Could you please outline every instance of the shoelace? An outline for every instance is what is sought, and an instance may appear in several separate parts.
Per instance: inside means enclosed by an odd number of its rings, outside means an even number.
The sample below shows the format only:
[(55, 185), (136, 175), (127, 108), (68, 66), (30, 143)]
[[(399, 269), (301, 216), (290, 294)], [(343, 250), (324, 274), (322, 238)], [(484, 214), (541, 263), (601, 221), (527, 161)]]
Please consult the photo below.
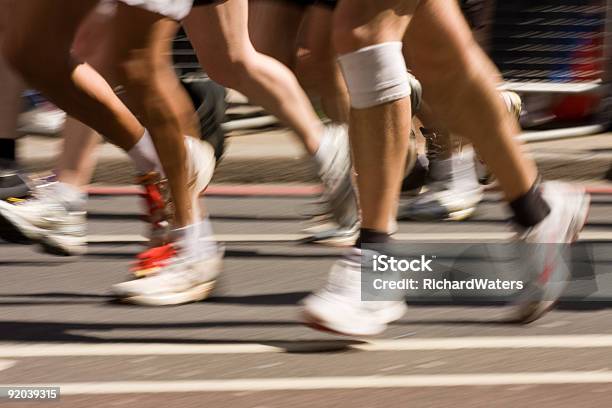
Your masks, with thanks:
[(140, 177), (137, 182), (143, 187), (144, 191), (141, 196), (144, 201), (147, 214), (145, 220), (151, 224), (150, 238), (152, 247), (161, 246), (167, 243), (170, 223), (170, 219), (172, 212), (172, 202), (164, 184), (165, 182), (159, 176), (159, 174), (153, 172)]
[(148, 214), (148, 221), (154, 224), (158, 224), (163, 221), (165, 214), (165, 203), (162, 197), (161, 193), (158, 188), (155, 184), (146, 184), (142, 187), (144, 187), (145, 191), (143, 195), (147, 210)]
[(159, 268), (167, 265), (169, 260), (178, 254), (173, 244), (167, 244), (165, 245), (151, 248), (144, 251), (137, 255), (137, 260), (131, 270), (136, 275), (140, 275), (149, 270)]
[(6, 200), (8, 202), (16, 206), (28, 206), (36, 204), (45, 202), (54, 203), (55, 201), (51, 195), (46, 191), (47, 189), (43, 187), (39, 187), (32, 190), (29, 197), (24, 198), (20, 198), (12, 197)]

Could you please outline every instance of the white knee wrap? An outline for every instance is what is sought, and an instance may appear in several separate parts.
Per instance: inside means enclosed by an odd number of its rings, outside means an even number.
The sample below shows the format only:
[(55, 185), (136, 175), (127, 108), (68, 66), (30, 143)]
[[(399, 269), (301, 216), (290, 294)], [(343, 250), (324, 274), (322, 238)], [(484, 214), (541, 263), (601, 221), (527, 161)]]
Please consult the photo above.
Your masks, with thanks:
[(411, 90), (406, 65), (402, 53), (402, 42), (387, 42), (380, 44), (366, 47), (339, 57), (339, 60), (351, 99), (351, 107), (359, 109), (368, 108), (401, 99), (410, 96)]

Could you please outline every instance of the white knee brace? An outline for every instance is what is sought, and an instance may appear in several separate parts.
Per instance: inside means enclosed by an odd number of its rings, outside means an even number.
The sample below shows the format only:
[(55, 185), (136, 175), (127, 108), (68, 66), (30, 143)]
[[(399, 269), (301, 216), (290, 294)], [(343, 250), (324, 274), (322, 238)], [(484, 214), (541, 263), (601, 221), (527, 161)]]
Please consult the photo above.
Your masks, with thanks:
[(401, 42), (388, 42), (367, 47), (340, 56), (339, 60), (351, 99), (351, 107), (358, 109), (363, 109), (380, 105), (410, 96), (411, 92), (407, 70), (403, 56)]

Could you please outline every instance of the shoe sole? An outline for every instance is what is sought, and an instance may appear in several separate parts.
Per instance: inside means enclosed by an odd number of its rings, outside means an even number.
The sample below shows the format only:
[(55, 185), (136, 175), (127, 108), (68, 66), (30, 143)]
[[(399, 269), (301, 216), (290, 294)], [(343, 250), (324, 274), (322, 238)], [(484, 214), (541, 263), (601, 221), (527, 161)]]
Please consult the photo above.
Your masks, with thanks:
[(372, 337), (381, 334), (386, 328), (386, 326), (378, 330), (372, 330), (365, 332), (356, 332), (341, 328), (327, 321), (307, 312), (302, 312), (302, 320), (304, 324), (314, 330), (325, 333), (349, 337)]
[(136, 270), (132, 272), (132, 274), (136, 279), (145, 278), (153, 275), (162, 269), (161, 267), (150, 267), (152, 268)]
[(45, 253), (58, 256), (79, 256), (85, 254), (87, 250), (87, 243), (82, 243), (70, 244), (62, 243), (61, 241), (67, 239), (59, 235), (52, 235), (47, 235), (42, 238), (39, 243)]
[[(519, 314), (513, 321), (519, 324), (527, 325), (536, 321), (549, 312), (558, 304), (560, 297), (552, 301), (531, 302), (527, 307), (521, 309)], [(591, 199), (590, 195), (586, 194), (582, 203), (581, 202), (581, 207), (585, 209), (576, 220), (572, 223), (572, 227), (576, 232), (572, 238), (572, 242), (575, 242), (586, 225), (591, 209)], [(562, 294), (569, 283), (567, 279), (564, 280), (560, 289)]]
[(445, 217), (439, 217), (441, 218), (422, 216), (410, 216), (404, 218), (414, 221), (423, 222), (446, 221), (453, 221), (455, 222), (464, 221), (470, 218), (474, 215), (476, 211), (476, 207), (470, 208), (451, 212)]
[(61, 242), (62, 236), (51, 234), (46, 230), (32, 226), (28, 226), (24, 227), (19, 218), (7, 211), (0, 210), (0, 237), (8, 242), (23, 245), (30, 245), (39, 244), (45, 253), (60, 256), (73, 256), (83, 254), (86, 250), (86, 245), (66, 245)]
[(216, 281), (210, 281), (195, 286), (186, 291), (178, 293), (154, 295), (142, 295), (122, 297), (120, 300), (125, 303), (146, 306), (174, 306), (202, 301), (210, 296), (215, 287)]
[(315, 313), (310, 312), (307, 310), (302, 311), (302, 320), (306, 326), (318, 331), (344, 336), (361, 337), (369, 337), (378, 335), (382, 333), (386, 330), (388, 324), (394, 321), (401, 319), (405, 314), (407, 309), (404, 303), (400, 306), (395, 308), (385, 316), (384, 322), (375, 326), (370, 327), (377, 327), (373, 329), (357, 331), (354, 327), (330, 321)]
[(304, 239), (304, 243), (328, 246), (333, 247), (345, 247), (354, 245), (359, 235), (359, 230), (346, 231), (341, 229), (332, 229), (330, 230), (317, 232), (311, 236)]
[(35, 243), (35, 241), (26, 235), (9, 220), (5, 216), (1, 211), (0, 214), (0, 238), (8, 242), (23, 245), (27, 245)]

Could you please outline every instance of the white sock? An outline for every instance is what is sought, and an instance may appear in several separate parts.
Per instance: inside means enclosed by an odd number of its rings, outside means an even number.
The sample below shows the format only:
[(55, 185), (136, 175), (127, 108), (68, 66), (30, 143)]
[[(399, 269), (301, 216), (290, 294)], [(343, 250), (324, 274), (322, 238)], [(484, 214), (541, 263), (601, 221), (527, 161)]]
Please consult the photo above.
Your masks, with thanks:
[(86, 206), (87, 198), (79, 189), (69, 184), (60, 182), (56, 182), (42, 188), (50, 193), (54, 198), (63, 203), (72, 211), (84, 211)]
[(325, 168), (331, 159), (335, 150), (334, 141), (334, 137), (333, 132), (323, 132), (322, 136), (320, 140), (320, 144), (318, 149), (314, 156), (314, 159), (317, 165), (318, 170), (320, 171)]
[(469, 191), (480, 188), (475, 166), (475, 153), (471, 147), (465, 147), (459, 152), (455, 152), (450, 159), (439, 161), (442, 168), (438, 168), (441, 172), (448, 171), (447, 175), (450, 188), (455, 191)]
[(146, 174), (153, 171), (158, 172), (163, 177), (164, 175), (163, 168), (158, 157), (155, 147), (149, 132), (146, 130), (141, 138), (127, 153), (134, 163), (137, 170), (140, 174)]
[(203, 258), (216, 254), (218, 250), (217, 244), (214, 239), (212, 228), (212, 226), (208, 217), (198, 223), (192, 224), (182, 228), (173, 231), (174, 239), (184, 256)]

